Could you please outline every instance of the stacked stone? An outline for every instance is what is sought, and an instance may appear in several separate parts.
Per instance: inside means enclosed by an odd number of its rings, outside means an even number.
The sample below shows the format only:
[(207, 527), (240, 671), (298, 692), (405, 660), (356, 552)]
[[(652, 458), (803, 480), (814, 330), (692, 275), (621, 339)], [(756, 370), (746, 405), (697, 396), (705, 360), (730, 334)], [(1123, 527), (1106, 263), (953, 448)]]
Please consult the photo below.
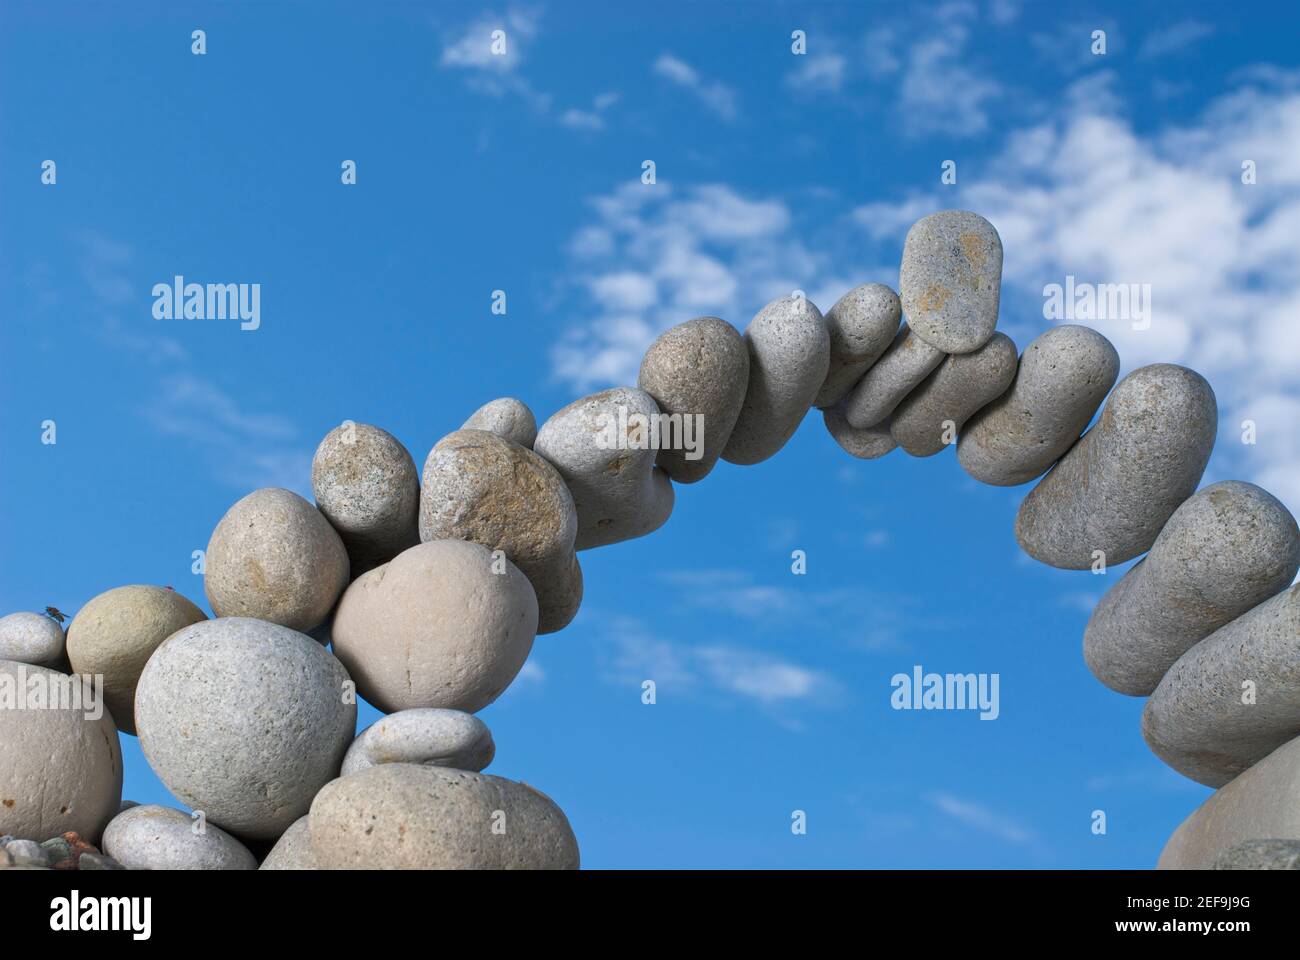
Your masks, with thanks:
[[(0, 782), (0, 832), (23, 838), (3, 844), (0, 866), (40, 866), (39, 841), (103, 845), (76, 851), (81, 862), (145, 869), (256, 869), (260, 869), (578, 867), (578, 844), (561, 808), (531, 786), (482, 772), (496, 754), (491, 732), (474, 714), (496, 700), (521, 672), (537, 636), (562, 630), (576, 615), (584, 587), (577, 552), (650, 534), (671, 517), (675, 483), (699, 483), (721, 460), (752, 466), (779, 453), (814, 407), (837, 443), (854, 457), (933, 456), (950, 445), (969, 476), (1000, 487), (1039, 481), (1021, 503), (1014, 529), (1024, 551), (1052, 567), (1093, 570), (1146, 555), (1101, 600), (1084, 635), (1085, 662), (1101, 681), (1122, 694), (1149, 696), (1142, 729), (1154, 752), (1176, 769), (1219, 790), (1169, 841), (1160, 866), (1294, 866), (1300, 835), (1300, 586), (1287, 589), (1300, 565), (1300, 529), (1278, 500), (1251, 484), (1226, 481), (1196, 492), (1215, 440), (1218, 407), (1208, 382), (1187, 368), (1161, 363), (1134, 370), (1116, 385), (1120, 359), (1107, 339), (1083, 326), (1054, 326), (1022, 351), (997, 328), (1003, 246), (991, 223), (970, 211), (941, 211), (914, 224), (905, 240), (897, 294), (878, 282), (853, 288), (825, 314), (800, 293), (764, 305), (742, 334), (719, 317), (699, 317), (666, 331), (647, 349), (636, 382), (573, 401), (541, 424), (518, 399), (492, 400), (432, 447), (419, 474), (408, 450), (380, 427), (346, 421), (325, 436), (312, 463), (313, 504), (285, 489), (254, 490), (217, 523), (206, 553), (205, 589), (215, 620), (169, 588), (121, 586), (87, 602), (65, 633), (54, 618), (22, 613), (0, 619), (0, 673), (102, 674), (105, 711), (0, 711), (7, 779)], [(193, 813), (160, 806), (121, 806), (120, 732), (137, 736), (154, 772)], [(356, 737), (356, 694), (389, 714)]]

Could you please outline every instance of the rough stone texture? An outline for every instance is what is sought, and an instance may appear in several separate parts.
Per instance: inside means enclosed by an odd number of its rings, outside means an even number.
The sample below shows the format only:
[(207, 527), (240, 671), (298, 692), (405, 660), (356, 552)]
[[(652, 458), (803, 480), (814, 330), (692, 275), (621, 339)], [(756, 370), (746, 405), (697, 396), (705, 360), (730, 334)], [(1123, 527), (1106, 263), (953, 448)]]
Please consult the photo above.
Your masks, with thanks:
[(46, 849), (38, 842), (26, 839), (14, 839), (6, 846), (5, 851), (11, 864), (16, 867), (31, 867), (50, 868), (50, 858)]
[(424, 466), (420, 514), (421, 540), (462, 539), (500, 550), (526, 575), (535, 590), (539, 609), (537, 633), (542, 634), (559, 631), (575, 617), (582, 598), (583, 578), (574, 550), (577, 528), (577, 515), (572, 496), (556, 468), (534, 452), (487, 431), (461, 430), (444, 437), (431, 451)]
[(375, 426), (347, 421), (329, 432), (317, 448), (312, 462), (311, 483), (318, 508), (341, 537), (349, 558), (350, 577), (354, 579), (418, 543), (419, 478), (414, 461), (404, 446), (392, 435)]
[(657, 464), (676, 483), (694, 483), (704, 478), (714, 467), (729, 439), (743, 404), (749, 377), (749, 353), (743, 338), (730, 323), (715, 317), (699, 317), (676, 326), (663, 333), (649, 348), (642, 359), (637, 386), (650, 395), (664, 414), (702, 417), (702, 435), (696, 433), (695, 442), (702, 443), (699, 459), (687, 459), (687, 450), (663, 448), (658, 453)]
[(136, 698), (136, 719), (141, 747), (154, 772), (188, 808), (204, 811), (209, 821), (242, 838), (267, 839), (278, 837), (293, 821), (305, 813), (316, 791), (337, 773), (354, 734), (357, 710), (348, 674), (340, 662), (309, 637), (282, 626), (248, 618), (223, 618), (196, 623), (172, 635), (152, 656), (140, 678)]
[(1228, 782), (1282, 744), (1300, 734), (1300, 584), (1260, 604), (1203, 639), (1179, 658), (1164, 676), (1145, 706), (1142, 722), (1143, 735), (1154, 752), (1173, 768), (1196, 781), (1216, 787)]
[(1210, 869), (1218, 870), (1300, 870), (1300, 840), (1274, 840), (1261, 839), (1243, 842), (1229, 849), (1215, 859)]
[(252, 870), (257, 868), (257, 863), (251, 852), (238, 840), (212, 823), (202, 824), (202, 832), (196, 832), (197, 821), (183, 811), (168, 807), (150, 804), (135, 807), (117, 816), (105, 830), (103, 843), (105, 852), (128, 870)]
[(874, 427), (888, 419), (909, 392), (920, 383), (943, 361), (945, 355), (912, 333), (905, 323), (890, 346), (878, 361), (871, 366), (843, 403), (844, 415), (849, 424), (859, 430)]
[(490, 764), (495, 754), (495, 745), (489, 729), (483, 721), (463, 711), (443, 709), (411, 709), (394, 713), (381, 719), (359, 734), (346, 754), (342, 765), (341, 776), (347, 776), (380, 763), (408, 763), (434, 765), (478, 772)]
[(786, 444), (806, 415), (826, 378), (830, 359), (830, 337), (820, 310), (806, 298), (784, 297), (768, 303), (752, 320), (743, 337), (749, 354), (749, 379), (740, 414), (723, 451), (723, 460), (742, 465), (756, 464), (773, 456)]
[(1001, 241), (992, 224), (978, 214), (960, 210), (944, 210), (921, 219), (910, 228), (905, 241), (900, 271), (900, 294), (904, 316), (918, 337), (944, 353), (957, 354), (978, 350), (993, 334), (998, 317), (1003, 253)]
[(1280, 747), (1211, 796), (1178, 827), (1164, 847), (1157, 865), (1159, 869), (1207, 869), (1223, 854), (1239, 844), (1262, 837), (1293, 841), (1300, 840), (1300, 804), (1295, 802), (1300, 793), (1300, 738)]
[(290, 826), (280, 838), (258, 868), (264, 870), (313, 870), (318, 868), (312, 855), (310, 843), (309, 816), (305, 815)]
[(148, 585), (132, 585), (112, 589), (95, 597), (81, 608), (69, 626), (67, 634), (67, 650), (73, 671), (82, 674), (103, 676), (105, 702), (119, 730), (135, 736), (134, 699), (139, 676), (152, 653), (173, 633), (193, 623), (206, 619), (206, 615), (186, 598), (172, 590)]
[(924, 457), (936, 454), (949, 445), (944, 439), (946, 429), (953, 445), (967, 418), (1004, 393), (1014, 377), (1017, 364), (1017, 352), (1014, 342), (1004, 334), (995, 333), (984, 345), (971, 353), (950, 355), (893, 412), (891, 430), (895, 440), (910, 455)]
[(333, 649), (366, 700), (385, 712), (435, 707), (474, 712), (495, 701), (515, 678), (530, 652), (536, 631), (538, 611), (534, 589), (519, 569), (502, 556), (494, 563), (492, 552), (481, 544), (458, 540), (438, 540), (420, 544), (354, 582), (345, 593), (333, 623)]
[(1277, 499), (1253, 484), (1227, 480), (1204, 488), (1181, 505), (1166, 524), (1146, 557), (1130, 570), (1105, 594), (1091, 617), (1084, 638), (1084, 657), (1094, 675), (1111, 689), (1130, 695), (1149, 695), (1175, 661), (1200, 640), (1291, 584), (1300, 565), (1300, 530), (1290, 512)]
[(77, 870), (122, 870), (128, 869), (110, 857), (101, 854), (85, 853), (78, 860)]
[(59, 694), (58, 703), (90, 706), (90, 700), (69, 699), (71, 684), (76, 683), (75, 698), (84, 696), (81, 680), (40, 666), (0, 660), (0, 834), (39, 841), (73, 831), (95, 843), (120, 805), (123, 770), (119, 740), (111, 714), (105, 709), (97, 719), (91, 709), (50, 709), (53, 697), (38, 701), (32, 698), (35, 689)]
[(17, 612), (0, 618), (0, 660), (25, 663), (57, 669), (64, 664), (65, 650), (65, 636), (63, 627), (51, 617), (31, 612)]
[(1110, 396), (1096, 425), (1084, 435), (1022, 502), (1016, 521), (1016, 539), (1030, 556), (1054, 567), (1085, 570), (1093, 564), (1092, 551), (1103, 550), (1107, 566), (1124, 562), (1148, 550), (1175, 509), (1194, 492), (1210, 455), (1217, 429), (1217, 406), (1212, 388), (1199, 374), (1178, 365), (1156, 364), (1137, 369), (1124, 378)]
[(1118, 378), (1120, 358), (1108, 339), (1085, 326), (1063, 325), (1049, 329), (1030, 343), (1021, 357), (1010, 390), (973, 416), (960, 436), (957, 450), (959, 462), (970, 476), (990, 485), (1012, 486), (1028, 482), (1044, 473), (1075, 443)]
[(812, 405), (824, 409), (838, 404), (889, 347), (898, 333), (901, 317), (901, 305), (897, 294), (887, 286), (876, 283), (858, 285), (839, 299), (824, 317), (829, 336), (830, 356), (828, 373)]
[(823, 410), (823, 419), (828, 431), (835, 440), (846, 452), (860, 459), (877, 459), (893, 451), (898, 445), (891, 432), (891, 424), (889, 420), (875, 426), (863, 429), (853, 428), (844, 417), (844, 403)]
[(493, 776), (441, 767), (383, 763), (326, 785), (313, 801), (309, 820), (313, 858), (325, 869), (383, 868), (388, 869), (576, 869), (579, 865), (578, 844), (565, 815), (553, 801), (530, 786)]
[(466, 420), (461, 429), (471, 429), (488, 431), (529, 449), (533, 446), (537, 432), (536, 422), (533, 413), (523, 402), (513, 398), (499, 398), (480, 407)]
[(574, 401), (550, 417), (539, 430), (533, 449), (556, 468), (571, 492), (579, 520), (575, 549), (589, 549), (643, 536), (659, 528), (669, 518), (674, 502), (673, 486), (666, 472), (656, 467), (658, 439), (652, 424), (661, 412), (648, 392), (631, 388), (614, 388)]
[(305, 632), (322, 624), (349, 580), (349, 560), (341, 539), (320, 511), (292, 491), (266, 487), (249, 494), (232, 506), (215, 528), (206, 552), (205, 591), (216, 617), (252, 617)]

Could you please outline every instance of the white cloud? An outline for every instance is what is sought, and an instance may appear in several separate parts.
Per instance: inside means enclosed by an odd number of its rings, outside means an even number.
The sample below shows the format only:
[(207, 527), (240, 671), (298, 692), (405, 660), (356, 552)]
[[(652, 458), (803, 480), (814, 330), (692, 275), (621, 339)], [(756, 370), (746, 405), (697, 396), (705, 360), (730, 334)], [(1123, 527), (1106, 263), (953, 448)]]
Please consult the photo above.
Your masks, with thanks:
[(1202, 39), (1213, 34), (1215, 30), (1210, 25), (1199, 21), (1185, 20), (1164, 29), (1147, 34), (1138, 52), (1139, 59), (1152, 59), (1180, 52), (1189, 48)]
[(801, 64), (786, 75), (786, 83), (799, 92), (810, 93), (839, 92), (847, 75), (848, 59), (843, 55), (833, 51), (818, 53), (810, 53), (799, 57)]
[[(536, 11), (523, 8), (511, 8), (501, 15), (483, 14), (467, 25), (446, 35), (439, 61), (443, 68), (462, 72), (468, 87), (478, 93), (496, 98), (512, 95), (520, 97), (541, 113), (548, 112), (551, 101), (550, 95), (537, 89), (520, 71), (527, 47), (539, 35), (540, 17)], [(494, 54), (493, 33), (498, 30), (504, 32), (504, 50)]]
[(738, 117), (738, 105), (736, 93), (723, 82), (706, 79), (691, 65), (669, 53), (663, 53), (654, 61), (653, 68), (654, 73), (691, 92), (709, 110), (725, 120), (732, 121)]
[(1029, 845), (1035, 842), (1034, 833), (1013, 819), (998, 814), (977, 803), (960, 798), (947, 793), (937, 793), (927, 798), (930, 803), (942, 812), (961, 823), (982, 832), (990, 834), (1004, 841), (1018, 845)]
[(989, 127), (988, 105), (1003, 92), (999, 84), (970, 65), (968, 42), (970, 34), (969, 22), (975, 11), (968, 4), (947, 4), (938, 11), (938, 26), (935, 31), (913, 44), (907, 53), (900, 83), (900, 109), (905, 130), (917, 136), (935, 133), (951, 136), (970, 136), (982, 133)]

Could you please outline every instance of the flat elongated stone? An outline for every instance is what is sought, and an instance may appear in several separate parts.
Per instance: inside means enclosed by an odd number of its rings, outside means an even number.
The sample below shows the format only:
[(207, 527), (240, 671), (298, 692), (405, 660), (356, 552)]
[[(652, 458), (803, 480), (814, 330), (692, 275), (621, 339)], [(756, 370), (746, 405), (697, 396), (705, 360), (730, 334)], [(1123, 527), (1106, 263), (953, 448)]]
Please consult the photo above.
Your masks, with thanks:
[(773, 456), (786, 444), (806, 415), (826, 378), (830, 357), (830, 337), (820, 310), (809, 299), (798, 297), (783, 297), (768, 303), (754, 318), (743, 334), (750, 360), (748, 385), (740, 414), (722, 455), (729, 462), (742, 465), (756, 464)]
[(1277, 840), (1259, 839), (1240, 843), (1221, 854), (1214, 860), (1211, 869), (1220, 870), (1300, 870), (1300, 840)]
[(311, 638), (282, 626), (248, 618), (220, 618), (198, 622), (172, 635), (153, 653), (140, 678), (136, 695), (136, 719), (142, 751), (153, 770), (179, 800), (192, 809), (203, 811), (209, 821), (242, 838), (274, 839), (306, 811), (316, 791), (336, 775), (356, 727), (356, 694), (341, 663)]
[(989, 485), (1012, 486), (1027, 482), (1046, 472), (1075, 443), (1117, 379), (1120, 363), (1118, 354), (1106, 338), (1085, 326), (1065, 325), (1050, 328), (1030, 343), (1021, 357), (1010, 390), (974, 415), (968, 422), (958, 441), (958, 460), (969, 475)]
[(327, 433), (314, 454), (311, 473), (312, 489), (318, 508), (338, 533), (347, 550), (352, 580), (419, 542), (417, 522), (420, 479), (410, 453), (394, 436), (375, 426), (347, 421)]
[(1178, 827), (1164, 847), (1157, 865), (1159, 869), (1207, 869), (1222, 855), (1243, 842), (1262, 837), (1283, 840), (1300, 840), (1300, 804), (1295, 802), (1300, 793), (1300, 738), (1285, 743), (1211, 796)]
[(135, 807), (117, 816), (104, 831), (103, 851), (127, 869), (142, 870), (253, 870), (257, 868), (256, 859), (242, 843), (214, 824), (205, 823), (196, 831), (196, 821), (181, 810), (153, 804)]
[(349, 587), (340, 602), (332, 630), (333, 649), (364, 698), (385, 712), (434, 707), (476, 712), (494, 701), (515, 678), (532, 648), (537, 622), (537, 601), (529, 581), (514, 564), (480, 544), (458, 540), (438, 540), (420, 544), (360, 578)]
[(308, 825), (313, 859), (324, 869), (574, 869), (579, 866), (578, 844), (565, 815), (552, 800), (528, 785), (488, 775), (433, 766), (392, 763), (375, 766), (326, 785), (313, 801)]
[(1165, 675), (1144, 707), (1142, 733), (1153, 751), (1172, 768), (1197, 781), (1216, 788), (1234, 778), (1282, 744), (1300, 734), (1300, 586), (1296, 584), (1210, 634), (1181, 656)]
[(824, 422), (831, 435), (844, 450), (856, 458), (869, 460), (880, 458), (893, 451), (898, 445), (892, 434), (889, 420), (875, 426), (863, 429), (852, 427), (845, 418), (843, 402), (823, 411)]
[(65, 635), (63, 627), (51, 617), (31, 612), (17, 612), (0, 618), (0, 659), (32, 664), (58, 670), (64, 666), (65, 650)]
[(749, 352), (742, 337), (730, 323), (715, 317), (700, 317), (678, 325), (663, 333), (647, 350), (640, 368), (637, 385), (654, 399), (663, 414), (683, 417), (683, 428), (688, 427), (686, 417), (699, 417), (688, 425), (696, 432), (693, 440), (698, 449), (660, 448), (656, 462), (676, 483), (697, 483), (713, 469), (728, 441), (741, 410), (749, 378)]
[(489, 765), (495, 755), (495, 745), (490, 731), (484, 722), (471, 714), (458, 710), (429, 708), (399, 711), (381, 719), (360, 733), (346, 754), (340, 776), (347, 776), (377, 764), (398, 762), (434, 765), (477, 772)]
[(843, 399), (866, 372), (890, 346), (898, 332), (901, 318), (901, 305), (897, 294), (884, 284), (870, 283), (857, 286), (840, 298), (824, 317), (830, 340), (830, 359), (827, 375), (814, 401), (814, 406), (823, 409), (833, 406)]
[(73, 670), (78, 673), (103, 676), (105, 701), (120, 731), (135, 736), (134, 699), (139, 677), (151, 655), (172, 634), (189, 625), (206, 619), (205, 614), (189, 600), (172, 590), (150, 585), (131, 585), (110, 590), (93, 598), (80, 609), (67, 630), (67, 649)]
[(325, 621), (349, 579), (349, 559), (341, 538), (317, 508), (293, 492), (278, 488), (263, 488), (248, 494), (231, 507), (216, 526), (206, 550), (205, 591), (216, 617), (249, 617), (276, 623), (301, 631), (312, 630)]
[(969, 417), (1007, 390), (1016, 372), (1017, 354), (1014, 342), (1004, 334), (995, 333), (985, 344), (972, 353), (948, 355), (924, 382), (903, 400), (892, 416), (891, 432), (898, 443), (907, 453), (919, 457), (932, 456), (957, 441), (958, 434)]
[(919, 337), (944, 353), (968, 353), (981, 347), (993, 334), (998, 316), (1003, 253), (998, 233), (986, 219), (970, 211), (944, 210), (921, 219), (910, 228), (905, 241), (900, 272), (900, 294), (904, 317)]
[(466, 420), (460, 429), (473, 429), (489, 431), (531, 450), (536, 437), (537, 429), (534, 415), (522, 401), (509, 397), (493, 400), (479, 408)]
[(858, 429), (873, 427), (888, 419), (907, 394), (919, 384), (943, 361), (945, 354), (914, 335), (904, 323), (891, 345), (876, 363), (870, 367), (844, 402), (844, 415), (849, 424)]
[(547, 420), (539, 430), (533, 449), (556, 468), (572, 495), (578, 523), (575, 547), (580, 550), (612, 544), (654, 532), (668, 519), (675, 500), (669, 475), (655, 466), (659, 443), (672, 443), (672, 438), (661, 436), (658, 407), (651, 396), (643, 390), (622, 387), (596, 393), (567, 405)]
[(580, 605), (583, 588), (582, 572), (574, 551), (578, 522), (572, 494), (555, 468), (538, 454), (495, 434), (479, 430), (459, 430), (443, 438), (432, 449), (424, 465), (420, 513), (421, 540), (460, 539), (482, 544), (492, 550), (500, 549), (528, 578), (536, 593), (539, 610), (537, 633), (558, 632), (574, 618)]
[(1204, 488), (1182, 504), (1166, 524), (1148, 554), (1106, 593), (1090, 618), (1084, 637), (1084, 657), (1094, 675), (1111, 689), (1130, 695), (1149, 695), (1175, 661), (1200, 640), (1290, 585), (1300, 567), (1300, 530), (1290, 512), (1277, 499), (1253, 484), (1227, 480)]
[(1147, 551), (1172, 513), (1195, 490), (1207, 463), (1217, 431), (1217, 408), (1212, 388), (1198, 373), (1177, 365), (1156, 364), (1140, 368), (1124, 378), (1110, 396), (1096, 425), (1084, 435), (1022, 502), (1016, 521), (1016, 539), (1030, 556), (1054, 567), (1085, 570), (1093, 564), (1093, 551), (1103, 551), (1106, 565), (1121, 563)]

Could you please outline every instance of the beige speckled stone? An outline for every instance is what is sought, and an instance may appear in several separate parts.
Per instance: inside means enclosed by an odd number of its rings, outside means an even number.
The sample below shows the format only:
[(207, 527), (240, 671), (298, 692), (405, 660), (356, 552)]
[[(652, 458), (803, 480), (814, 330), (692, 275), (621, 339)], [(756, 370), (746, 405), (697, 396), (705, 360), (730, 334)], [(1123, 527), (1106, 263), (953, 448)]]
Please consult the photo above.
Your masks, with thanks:
[(749, 354), (743, 338), (730, 323), (715, 317), (699, 317), (676, 326), (663, 333), (648, 349), (642, 361), (637, 386), (653, 398), (663, 414), (687, 416), (697, 415), (703, 418), (702, 448), (698, 459), (689, 459), (685, 449), (660, 449), (656, 463), (677, 483), (694, 483), (704, 478), (714, 467), (729, 439), (742, 406), (749, 378)]
[(891, 431), (898, 444), (911, 456), (924, 457), (937, 454), (950, 444), (945, 442), (945, 430), (953, 444), (969, 417), (1007, 390), (1016, 372), (1017, 354), (1014, 342), (1003, 334), (995, 332), (987, 342), (973, 352), (948, 356), (898, 407), (892, 417)]
[(410, 453), (394, 436), (375, 426), (347, 421), (327, 434), (318, 447), (313, 458), (311, 482), (318, 508), (338, 533), (347, 550), (353, 580), (419, 542), (417, 523), (419, 491), (418, 473)]
[(1115, 382), (1121, 364), (1117, 352), (1106, 338), (1085, 326), (1063, 325), (1051, 328), (1033, 340), (1021, 356), (1011, 389), (974, 415), (960, 435), (957, 454), (962, 467), (973, 478), (992, 485), (1012, 486), (1027, 482), (1046, 472), (1076, 441)]
[(571, 403), (552, 415), (539, 430), (533, 449), (555, 467), (572, 493), (579, 525), (575, 545), (578, 550), (608, 545), (648, 534), (663, 525), (671, 513), (675, 497), (668, 474), (655, 466), (658, 452), (653, 422), (660, 412), (652, 397), (643, 390), (621, 387), (599, 392)]
[(1249, 483), (1227, 481), (1207, 486), (1182, 504), (1165, 525), (1148, 554), (1107, 592), (1093, 613), (1084, 636), (1084, 657), (1094, 675), (1111, 689), (1130, 695), (1149, 695), (1178, 658), (1201, 639), (1289, 586), (1300, 568), (1300, 530), (1287, 508), (1261, 488)]
[(474, 712), (493, 702), (516, 677), (531, 649), (537, 626), (537, 603), (531, 584), (515, 565), (501, 557), (496, 573), (491, 550), (479, 544), (460, 540), (438, 540), (420, 544), (354, 582), (345, 593), (335, 617), (332, 635), (334, 653), (347, 669), (362, 697), (385, 712), (435, 707)]
[(133, 585), (116, 588), (98, 595), (81, 608), (68, 627), (67, 648), (73, 670), (78, 673), (103, 676), (106, 703), (120, 731), (135, 736), (134, 703), (136, 685), (149, 657), (171, 634), (193, 623), (206, 619), (206, 615), (189, 600), (172, 590), (148, 585)]
[(578, 844), (565, 815), (552, 800), (528, 785), (493, 776), (433, 766), (382, 764), (325, 785), (313, 802), (310, 814), (310, 844), (315, 861), (326, 869), (576, 869), (579, 865)]
[[(0, 833), (40, 842), (72, 830), (96, 844), (105, 826), (116, 814), (120, 804), (123, 772), (119, 738), (111, 715), (105, 710), (96, 718), (86, 709), (49, 709), (48, 702), (31, 699), (35, 687), (48, 691), (54, 681), (65, 684), (81, 680), (40, 666), (0, 660)], [(77, 702), (60, 699), (60, 705)]]
[(63, 627), (51, 617), (32, 612), (17, 612), (0, 618), (0, 659), (33, 664), (53, 669), (65, 669), (65, 635)]
[(462, 539), (503, 551), (530, 581), (536, 593), (539, 610), (537, 633), (558, 632), (574, 618), (582, 599), (583, 579), (574, 550), (578, 518), (571, 493), (554, 467), (532, 451), (487, 431), (459, 430), (443, 438), (429, 453), (424, 467), (420, 514), (421, 540)]
[(1143, 734), (1152, 750), (1170, 766), (1198, 782), (1217, 787), (1234, 778), (1282, 744), (1300, 735), (1300, 585), (1295, 585), (1250, 610), (1203, 639), (1179, 658), (1163, 677), (1145, 706), (1142, 722)]
[(1300, 738), (1284, 744), (1211, 796), (1179, 826), (1164, 847), (1158, 862), (1158, 869), (1208, 869), (1222, 855), (1240, 843), (1262, 837), (1286, 840), (1300, 840), (1300, 803), (1295, 802), (1300, 793)]
[(523, 402), (513, 398), (500, 398), (483, 405), (466, 420), (460, 429), (472, 429), (488, 431), (527, 448), (532, 448), (537, 432), (535, 417), (531, 411)]
[(298, 495), (280, 488), (263, 488), (243, 497), (226, 512), (212, 534), (206, 553), (205, 591), (217, 617), (250, 617), (282, 625), (298, 631), (312, 630), (324, 622), (349, 579), (349, 560), (342, 540), (318, 509)]
[(181, 810), (152, 804), (132, 808), (116, 816), (104, 831), (103, 851), (129, 870), (253, 870), (257, 868), (256, 859), (241, 842), (214, 824), (202, 823), (199, 830), (194, 829), (200, 823)]
[(904, 314), (916, 335), (944, 353), (968, 353), (981, 347), (992, 335), (998, 318), (1003, 251), (996, 229), (984, 218), (967, 210), (944, 210), (917, 221), (907, 233), (900, 271), (900, 295)]
[(891, 345), (881, 357), (866, 373), (843, 402), (844, 415), (849, 424), (859, 430), (876, 426), (889, 418), (907, 394), (919, 384), (944, 360), (945, 354), (914, 335), (905, 323)]
[(807, 298), (783, 297), (769, 303), (759, 311), (745, 331), (744, 338), (750, 359), (748, 384), (740, 414), (721, 456), (729, 462), (742, 465), (756, 464), (773, 456), (786, 444), (806, 415), (826, 378), (830, 360), (830, 337), (820, 310)]
[(823, 419), (828, 431), (835, 440), (846, 452), (860, 459), (877, 459), (893, 451), (898, 445), (892, 434), (889, 420), (875, 426), (863, 429), (853, 428), (844, 417), (843, 403), (823, 410)]
[(898, 332), (901, 318), (901, 306), (897, 294), (887, 286), (876, 283), (858, 285), (839, 299), (824, 317), (830, 340), (830, 357), (828, 373), (814, 401), (814, 406), (825, 409), (839, 403), (892, 343)]
[(287, 829), (260, 865), (260, 870), (312, 870), (319, 869), (312, 855), (310, 843), (309, 816), (304, 815)]
[(1300, 840), (1279, 840), (1262, 839), (1246, 841), (1236, 845), (1217, 857), (1210, 868), (1217, 870), (1300, 870)]
[(443, 766), (477, 772), (489, 765), (495, 754), (495, 745), (489, 729), (482, 720), (464, 711), (438, 708), (405, 709), (382, 718), (359, 734), (345, 756), (340, 775), (347, 776), (377, 764), (400, 762)]
[(1131, 372), (1112, 392), (1095, 427), (1091, 428), (1023, 500), (1016, 519), (1016, 537), (1023, 550), (1041, 562), (1065, 569), (1088, 569), (1093, 563), (1093, 551), (1103, 551), (1107, 566), (1124, 562), (1148, 550), (1171, 515), (1196, 489), (1210, 455), (1217, 430), (1217, 406), (1212, 388), (1199, 374), (1181, 366), (1156, 363)]

